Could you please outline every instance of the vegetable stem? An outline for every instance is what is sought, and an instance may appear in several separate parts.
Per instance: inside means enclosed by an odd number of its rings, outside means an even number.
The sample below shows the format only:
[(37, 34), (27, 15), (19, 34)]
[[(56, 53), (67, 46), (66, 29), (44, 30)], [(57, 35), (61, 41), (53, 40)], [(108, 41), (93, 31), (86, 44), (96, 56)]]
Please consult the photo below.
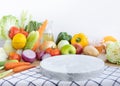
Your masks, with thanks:
[(3, 66), (1, 66), (0, 69), (1, 70), (5, 67)]
[(13, 71), (12, 69), (10, 70), (0, 73), (0, 78), (3, 78), (4, 77)]

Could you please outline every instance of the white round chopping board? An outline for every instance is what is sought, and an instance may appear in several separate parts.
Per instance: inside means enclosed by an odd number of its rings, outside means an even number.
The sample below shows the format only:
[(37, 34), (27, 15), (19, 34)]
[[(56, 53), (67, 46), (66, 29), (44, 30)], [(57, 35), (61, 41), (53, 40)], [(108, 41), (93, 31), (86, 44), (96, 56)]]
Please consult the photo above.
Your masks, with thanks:
[(104, 62), (100, 59), (92, 56), (82, 55), (58, 55), (60, 56), (55, 56), (45, 59), (40, 62), (40, 68), (41, 66), (40, 70), (41, 74), (49, 78), (54, 79), (60, 80), (71, 81), (75, 80), (76, 81), (81, 80), (85, 80), (98, 77), (99, 76), (100, 76), (104, 69)]

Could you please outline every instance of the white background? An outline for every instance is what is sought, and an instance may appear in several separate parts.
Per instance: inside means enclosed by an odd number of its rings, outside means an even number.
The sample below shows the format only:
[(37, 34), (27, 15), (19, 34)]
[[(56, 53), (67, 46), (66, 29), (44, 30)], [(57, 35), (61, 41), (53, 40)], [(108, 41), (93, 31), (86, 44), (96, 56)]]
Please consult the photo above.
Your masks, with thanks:
[(104, 36), (108, 35), (112, 35), (120, 39), (120, 34), (119, 36), (120, 30), (120, 0), (0, 0), (0, 16), (1, 18), (4, 14), (5, 15), (11, 14), (19, 17), (22, 11), (24, 10), (26, 11), (33, 16), (33, 19), (38, 21), (42, 21), (46, 19), (53, 21), (53, 31), (55, 35), (56, 36), (59, 32), (64, 31), (68, 32), (70, 34), (78, 33), (82, 32), (86, 34), (89, 37), (94, 38), (92, 37), (98, 38), (96, 37), (101, 38)]

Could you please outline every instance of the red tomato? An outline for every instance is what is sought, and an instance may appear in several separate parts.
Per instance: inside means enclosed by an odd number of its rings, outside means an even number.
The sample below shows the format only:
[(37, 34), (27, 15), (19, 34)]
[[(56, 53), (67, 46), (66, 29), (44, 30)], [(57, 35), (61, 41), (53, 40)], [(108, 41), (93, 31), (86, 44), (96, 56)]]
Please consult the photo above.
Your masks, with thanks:
[(27, 33), (24, 29), (20, 28), (20, 33), (24, 34), (27, 38), (28, 35), (28, 31)]
[(25, 35), (27, 37), (28, 36), (28, 32), (26, 32), (23, 28), (19, 28), (15, 26), (12, 26), (9, 31), (9, 37), (12, 39), (17, 33), (21, 33)]
[(18, 27), (14, 26), (12, 26), (9, 31), (9, 37), (12, 39), (14, 36), (15, 35), (20, 32)]
[(50, 53), (52, 50), (52, 48), (47, 48), (45, 51), (45, 52), (50, 54)]
[(52, 56), (60, 55), (60, 50), (57, 48), (47, 48), (46, 51), (46, 53), (48, 53)]
[(18, 54), (14, 52), (11, 52), (9, 55), (8, 59), (12, 60), (16, 60), (20, 61), (21, 60), (21, 56)]

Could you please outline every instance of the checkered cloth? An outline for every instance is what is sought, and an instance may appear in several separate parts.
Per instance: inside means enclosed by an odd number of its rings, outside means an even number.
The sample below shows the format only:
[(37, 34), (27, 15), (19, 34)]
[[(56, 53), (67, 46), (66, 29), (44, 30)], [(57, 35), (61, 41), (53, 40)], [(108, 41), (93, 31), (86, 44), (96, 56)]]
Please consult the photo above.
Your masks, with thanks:
[(96, 78), (87, 80), (85, 81), (68, 81), (70, 82), (59, 80), (53, 80), (46, 77), (40, 74), (40, 67), (33, 68), (19, 73), (17, 73), (11, 76), (1, 79), (0, 80), (0, 86), (120, 86), (120, 68), (116, 67), (106, 66), (104, 67), (104, 71), (102, 75)]

